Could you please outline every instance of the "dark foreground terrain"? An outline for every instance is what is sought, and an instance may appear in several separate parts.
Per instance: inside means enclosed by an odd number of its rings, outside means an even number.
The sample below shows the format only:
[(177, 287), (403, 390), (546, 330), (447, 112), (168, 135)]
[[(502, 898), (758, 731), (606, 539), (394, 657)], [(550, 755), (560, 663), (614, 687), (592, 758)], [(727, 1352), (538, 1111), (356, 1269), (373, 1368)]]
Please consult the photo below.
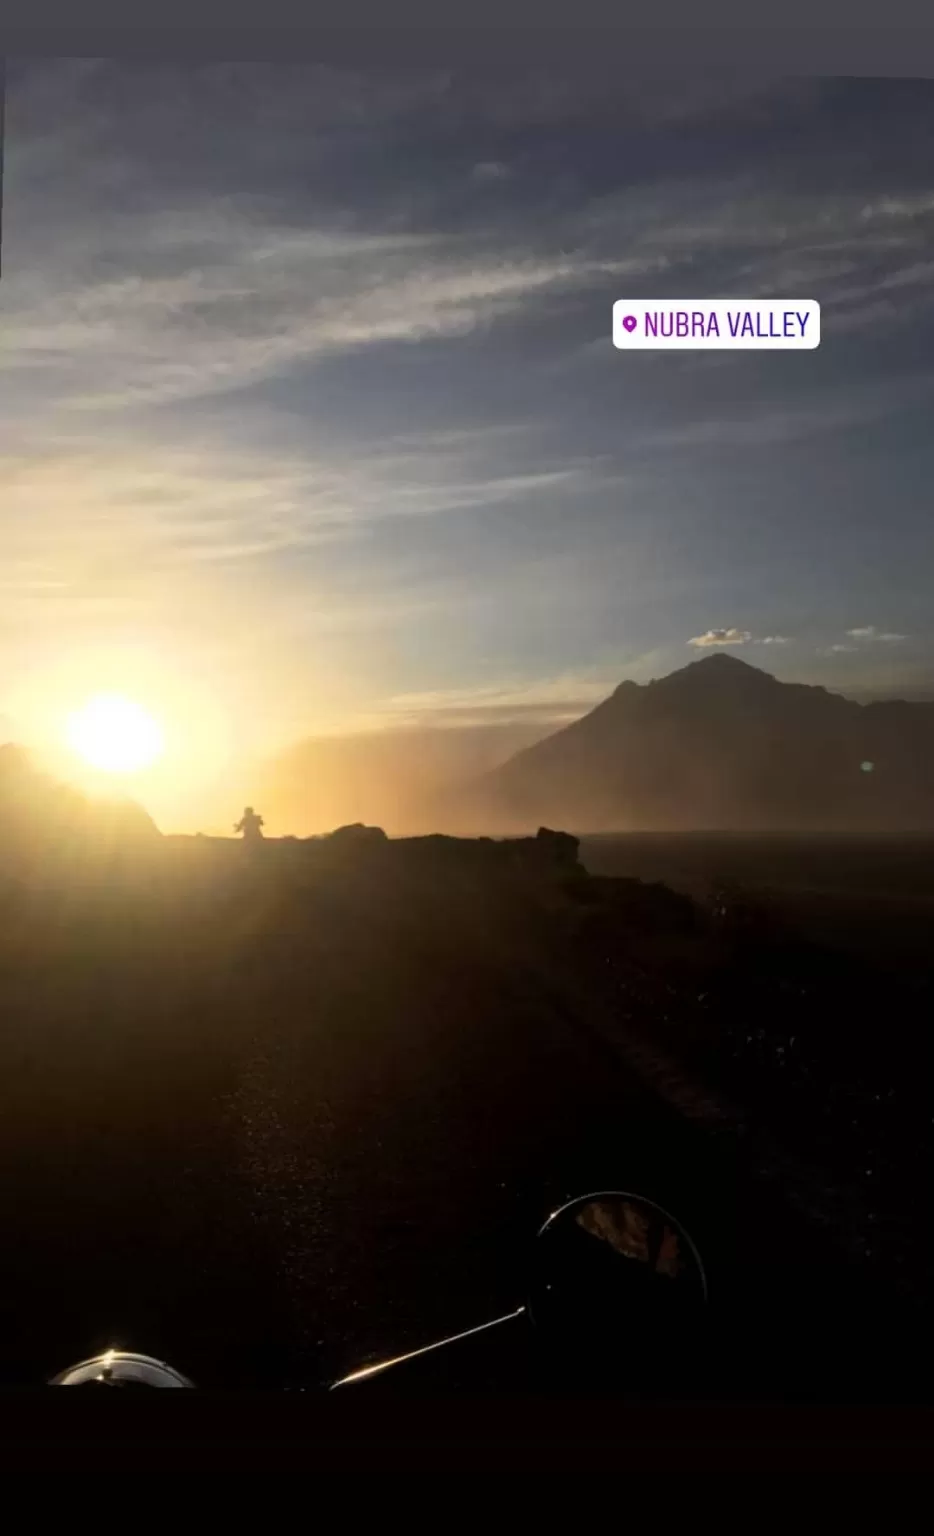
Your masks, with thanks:
[(903, 964), (919, 971), (930, 965), (934, 919), (934, 834), (867, 834), (863, 836), (717, 833), (620, 833), (584, 838), (580, 857), (593, 874), (661, 882), (710, 906), (719, 892), (741, 894), (744, 902), (769, 916), (771, 926), (793, 931), (808, 942), (897, 971)]
[[(680, 1213), (706, 1255), (720, 1305), (741, 1331), (750, 1371), (787, 1336), (789, 1368), (830, 1392), (819, 1340), (852, 1324), (891, 1342), (926, 1289), (924, 1156), (929, 1124), (924, 1078), (931, 993), (920, 959), (905, 975), (836, 957), (731, 898), (704, 906), (664, 889), (429, 841), (344, 848), (284, 841), (257, 850), (205, 839), (164, 840), (131, 860), (7, 872), (2, 889), (0, 963), (1, 1371), (8, 1381), (28, 1381), (109, 1343), (164, 1354), (202, 1383), (256, 1385), (320, 1379), (479, 1321), (521, 1300), (525, 1245), (541, 1218), (566, 1196), (599, 1186), (639, 1187)], [(589, 865), (629, 856), (586, 848)]]

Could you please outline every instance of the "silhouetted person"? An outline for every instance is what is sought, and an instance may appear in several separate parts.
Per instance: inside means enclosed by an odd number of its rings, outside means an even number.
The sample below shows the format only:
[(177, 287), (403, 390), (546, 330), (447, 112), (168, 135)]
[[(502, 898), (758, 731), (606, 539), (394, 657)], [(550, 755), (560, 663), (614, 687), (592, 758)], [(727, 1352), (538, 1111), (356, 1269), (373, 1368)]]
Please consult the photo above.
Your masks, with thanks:
[(262, 832), (263, 818), (255, 812), (252, 806), (247, 806), (240, 821), (234, 827), (235, 832), (242, 834), (245, 842), (253, 845), (263, 838)]

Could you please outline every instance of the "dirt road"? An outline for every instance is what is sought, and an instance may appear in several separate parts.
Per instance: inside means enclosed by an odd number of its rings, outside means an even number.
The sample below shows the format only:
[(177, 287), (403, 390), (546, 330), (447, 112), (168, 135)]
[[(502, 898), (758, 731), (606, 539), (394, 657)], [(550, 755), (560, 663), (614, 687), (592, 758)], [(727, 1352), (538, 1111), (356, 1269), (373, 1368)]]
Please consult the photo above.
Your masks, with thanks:
[(80, 951), (80, 970), (66, 978), (61, 955), (14, 994), (12, 973), (5, 976), (8, 1031), (3, 1064), (0, 1307), (4, 1377), (24, 1382), (111, 1343), (164, 1355), (205, 1385), (270, 1385), (324, 1378), (482, 1320), (522, 1299), (524, 1254), (537, 1224), (562, 1199), (594, 1187), (637, 1187), (679, 1212), (705, 1253), (722, 1302), (743, 1295), (762, 1308), (807, 1292), (812, 1255), (777, 1198), (753, 1186), (734, 1127), (691, 1123), (603, 1041), (586, 1003), (542, 949), (542, 924), (508, 903), (382, 889), (377, 893), (335, 883), (302, 895), (276, 893), (238, 929), (236, 912), (212, 952), (203, 932), (190, 940), (200, 956), (195, 976), (186, 965), (182, 931), (154, 958), (151, 934), (114, 975)]

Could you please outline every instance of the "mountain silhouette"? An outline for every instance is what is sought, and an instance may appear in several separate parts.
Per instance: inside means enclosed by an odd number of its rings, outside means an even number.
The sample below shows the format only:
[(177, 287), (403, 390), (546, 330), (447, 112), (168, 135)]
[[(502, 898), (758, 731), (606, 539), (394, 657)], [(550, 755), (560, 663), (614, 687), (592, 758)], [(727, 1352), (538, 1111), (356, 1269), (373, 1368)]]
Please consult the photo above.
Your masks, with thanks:
[(15, 743), (0, 744), (0, 843), (8, 859), (20, 856), (45, 855), (81, 856), (127, 852), (131, 854), (159, 837), (158, 829), (145, 808), (127, 798), (94, 799), (38, 770), (28, 753)]
[(859, 704), (818, 686), (785, 683), (733, 656), (718, 652), (644, 686), (627, 680), (589, 714), (519, 753), (477, 785), (471, 814), (496, 830), (545, 823), (584, 831), (640, 829), (675, 830), (894, 830), (934, 828), (934, 704), (897, 701)]

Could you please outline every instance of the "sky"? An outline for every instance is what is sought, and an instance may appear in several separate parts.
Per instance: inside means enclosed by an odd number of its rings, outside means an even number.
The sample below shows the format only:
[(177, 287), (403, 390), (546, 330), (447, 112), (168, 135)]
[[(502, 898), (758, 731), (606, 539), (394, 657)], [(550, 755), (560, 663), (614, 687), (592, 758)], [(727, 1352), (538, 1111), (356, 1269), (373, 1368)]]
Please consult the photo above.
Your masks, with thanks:
[[(120, 686), (166, 721), (176, 792), (240, 754), (274, 754), (302, 737), (421, 725), (551, 725), (585, 712), (628, 676), (643, 683), (722, 646), (785, 679), (820, 683), (855, 697), (934, 694), (934, 431), (934, 86), (924, 81), (665, 79), (628, 84), (593, 66), (349, 66), (25, 60), (8, 66), (0, 326), (0, 493), (5, 541), (0, 619), (3, 734), (49, 749), (68, 710), (95, 689)], [(812, 297), (822, 304), (822, 346), (799, 353), (620, 353), (610, 342), (614, 300), (654, 297)]]

